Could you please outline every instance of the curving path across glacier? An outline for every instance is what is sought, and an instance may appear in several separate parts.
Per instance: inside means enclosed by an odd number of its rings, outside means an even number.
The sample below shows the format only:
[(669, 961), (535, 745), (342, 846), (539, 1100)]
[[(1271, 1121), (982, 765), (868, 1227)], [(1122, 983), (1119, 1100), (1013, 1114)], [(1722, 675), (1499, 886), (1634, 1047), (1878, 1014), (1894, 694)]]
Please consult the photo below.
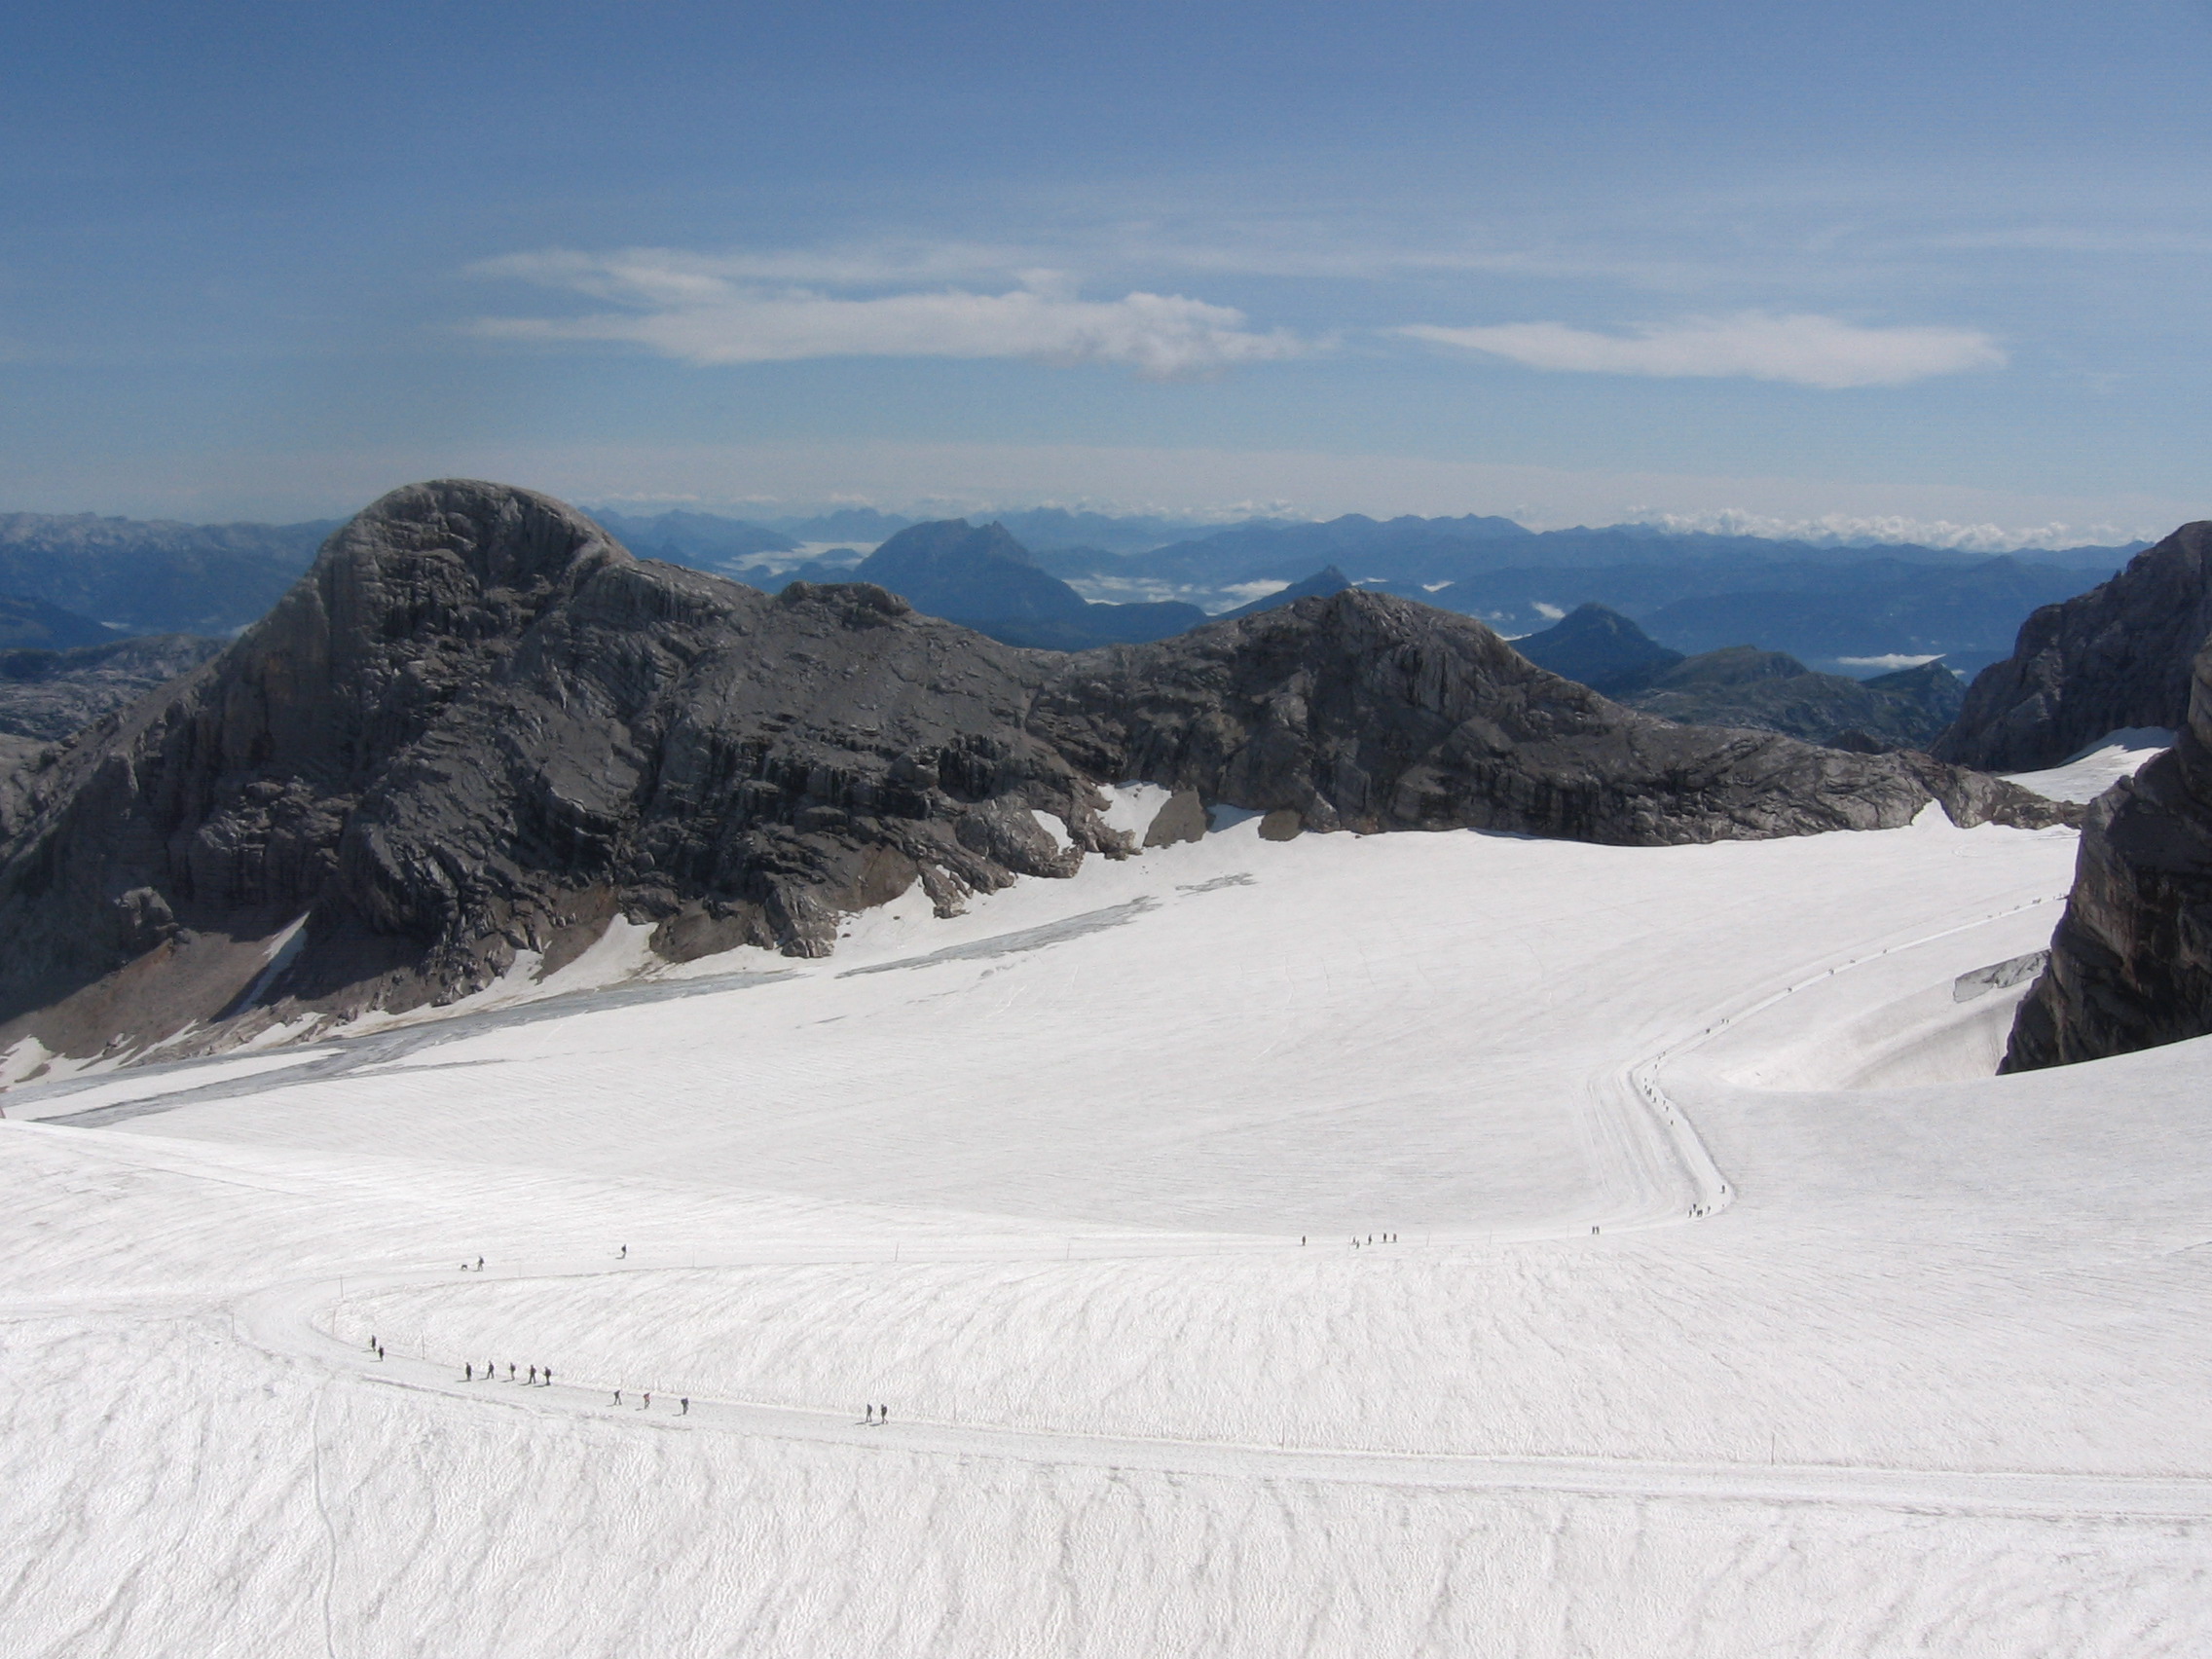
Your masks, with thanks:
[[(1921, 1511), (2212, 1519), (2212, 1478), (1806, 1463), (1687, 1462), (1630, 1457), (1519, 1456), (1473, 1451), (1417, 1453), (1073, 1432), (901, 1417), (891, 1424), (853, 1419), (850, 1411), (692, 1395), (681, 1417), (649, 1355), (640, 1357), (639, 1376), (571, 1378), (539, 1388), (456, 1372), (483, 1356), (411, 1351), (407, 1335), (387, 1336), (384, 1359), (330, 1329), (347, 1297), (395, 1290), (433, 1291), (481, 1282), (450, 1269), (400, 1271), (371, 1261), (352, 1273), (281, 1283), (239, 1300), (232, 1309), (240, 1337), (260, 1349), (383, 1386), (431, 1392), (502, 1410), (574, 1414), (660, 1430), (761, 1436), (940, 1456), (1165, 1473), (1482, 1491), (1556, 1492), (1596, 1495), (1860, 1505)], [(1614, 1212), (1615, 1231), (1641, 1231), (1716, 1216), (1731, 1201), (1730, 1188), (1684, 1108), (1662, 1086), (1663, 1068), (1796, 995), (1885, 958), (1989, 927), (2054, 902), (2040, 896), (1852, 956), (1776, 989), (1741, 995), (1646, 1059), (1596, 1079), (1587, 1096), (1593, 1115), (1612, 1115), (1609, 1148), (1623, 1168), (1616, 1187), (1647, 1200)], [(1277, 1236), (1098, 1235), (1053, 1241), (1028, 1236), (903, 1241), (812, 1239), (686, 1261), (684, 1272), (790, 1267), (1061, 1262), (1077, 1259), (1263, 1256), (1309, 1246)], [(674, 1268), (579, 1259), (498, 1264), (498, 1282), (645, 1281)], [(1418, 1242), (1379, 1246), (1387, 1254), (1500, 1239), (1501, 1235), (1427, 1235)], [(1517, 1245), (1579, 1235), (1580, 1225), (1516, 1229), (1502, 1239)], [(649, 1414), (638, 1404), (644, 1387), (657, 1389), (661, 1405)]]
[[(1802, 1464), (1681, 1463), (1651, 1460), (1448, 1453), (1410, 1454), (1055, 1432), (901, 1418), (882, 1424), (854, 1420), (849, 1410), (810, 1409), (693, 1396), (681, 1416), (665, 1390), (648, 1412), (636, 1382), (563, 1380), (547, 1385), (455, 1378), (459, 1361), (409, 1354), (387, 1344), (382, 1360), (316, 1322), (340, 1304), (347, 1280), (318, 1278), (276, 1286), (240, 1300), (232, 1310), (240, 1337), (259, 1349), (381, 1386), (468, 1399), (486, 1409), (582, 1416), (665, 1432), (740, 1435), (874, 1448), (954, 1458), (988, 1457), (1041, 1464), (1181, 1475), (1325, 1482), (1479, 1492), (1544, 1492), (1608, 1496), (1877, 1506), (1908, 1510), (2038, 1516), (2120, 1517), (2212, 1521), (2212, 1478)], [(373, 1272), (351, 1276), (355, 1290), (447, 1283), (452, 1274)], [(572, 1279), (608, 1271), (550, 1262), (515, 1268), (505, 1276)], [(630, 1404), (611, 1403), (617, 1386)]]

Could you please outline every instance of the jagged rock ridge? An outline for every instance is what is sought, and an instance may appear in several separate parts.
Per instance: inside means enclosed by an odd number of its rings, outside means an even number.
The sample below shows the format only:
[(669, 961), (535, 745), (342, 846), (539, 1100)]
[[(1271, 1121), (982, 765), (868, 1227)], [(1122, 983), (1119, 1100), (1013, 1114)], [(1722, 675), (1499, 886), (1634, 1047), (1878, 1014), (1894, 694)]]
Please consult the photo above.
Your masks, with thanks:
[(2058, 764), (2111, 731), (2132, 727), (2181, 728), (2190, 718), (2193, 660), (2212, 628), (2212, 521), (2188, 524), (2131, 560), (2121, 572), (2083, 595), (2035, 610), (2021, 627), (2013, 655), (1976, 675), (1959, 717), (1933, 748), (1940, 759), (1995, 771), (2030, 770)]
[[(1757, 733), (1696, 731), (1637, 716), (1524, 661), (1483, 624), (1402, 601), (1346, 591), (1158, 644), (1065, 655), (1015, 649), (923, 615), (876, 586), (796, 584), (775, 598), (715, 576), (634, 560), (591, 522), (549, 498), (499, 486), (448, 481), (395, 491), (332, 536), (308, 576), (224, 654), (21, 778), (0, 852), (0, 1043), (34, 1034), (51, 1050), (146, 1043), (227, 1014), (227, 1037), (304, 1014), (404, 1008), (465, 994), (534, 951), (550, 968), (584, 949), (616, 913), (652, 925), (655, 949), (679, 961), (747, 941), (805, 955), (829, 950), (838, 916), (920, 885), (940, 911), (1020, 875), (1068, 875), (1086, 856), (1134, 850), (1100, 819), (1098, 785), (1142, 778), (1213, 802), (1273, 812), (1275, 830), (1484, 827), (1642, 844), (1901, 825), (1935, 797), (1959, 821), (2050, 822), (2065, 810), (1993, 780), (1911, 756), (1853, 756)], [(271, 941), (299, 920), (298, 949), (267, 979)]]
[(1147, 646), (1085, 652), (1040, 690), (1030, 723), (1093, 778), (1140, 778), (1257, 811), (1296, 811), (1309, 829), (1373, 830), (1476, 827), (1621, 844), (1669, 844), (1904, 825), (1934, 798), (1957, 821), (2049, 825), (2071, 811), (2006, 783), (1908, 754), (1870, 756), (1826, 750), (1768, 732), (1680, 726), (1633, 712), (1530, 663), (1484, 624), (1419, 605), (1353, 589)]

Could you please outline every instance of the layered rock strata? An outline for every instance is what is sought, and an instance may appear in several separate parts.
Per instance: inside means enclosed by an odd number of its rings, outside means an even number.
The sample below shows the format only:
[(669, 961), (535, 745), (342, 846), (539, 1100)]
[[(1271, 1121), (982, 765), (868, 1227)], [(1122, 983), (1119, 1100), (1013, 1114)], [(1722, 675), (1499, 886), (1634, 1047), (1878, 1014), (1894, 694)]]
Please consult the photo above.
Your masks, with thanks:
[(1482, 623), (1403, 601), (1347, 591), (1153, 645), (1064, 655), (1004, 647), (866, 584), (794, 585), (775, 598), (710, 574), (635, 561), (591, 522), (544, 496), (451, 480), (393, 492), (333, 536), (305, 579), (217, 659), (18, 775), (0, 840), (0, 1045), (34, 1035), (50, 1051), (142, 1046), (193, 1027), (203, 1045), (302, 1016), (451, 1001), (516, 968), (557, 969), (623, 915), (670, 961), (750, 943), (806, 956), (830, 950), (840, 916), (920, 886), (940, 912), (1020, 876), (1066, 876), (1088, 856), (1137, 850), (1102, 820), (1103, 784), (1146, 780), (1203, 802), (1270, 813), (1269, 833), (1478, 827), (1643, 845), (1902, 825), (1935, 798), (1959, 822), (2052, 823), (2070, 809), (1922, 756), (1847, 755), (1766, 734), (1682, 728), (1634, 714), (1527, 663)]

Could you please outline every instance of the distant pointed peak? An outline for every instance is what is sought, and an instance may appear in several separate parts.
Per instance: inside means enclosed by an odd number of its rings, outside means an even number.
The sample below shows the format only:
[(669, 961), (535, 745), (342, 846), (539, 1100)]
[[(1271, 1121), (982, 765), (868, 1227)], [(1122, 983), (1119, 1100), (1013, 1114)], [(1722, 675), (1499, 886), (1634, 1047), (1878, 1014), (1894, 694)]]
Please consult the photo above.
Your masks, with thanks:
[(1036, 563), (1028, 548), (997, 520), (977, 526), (963, 518), (918, 523), (896, 533), (880, 544), (872, 556), (888, 567), (911, 558), (941, 559), (950, 557), (965, 560), (999, 559), (1033, 568)]

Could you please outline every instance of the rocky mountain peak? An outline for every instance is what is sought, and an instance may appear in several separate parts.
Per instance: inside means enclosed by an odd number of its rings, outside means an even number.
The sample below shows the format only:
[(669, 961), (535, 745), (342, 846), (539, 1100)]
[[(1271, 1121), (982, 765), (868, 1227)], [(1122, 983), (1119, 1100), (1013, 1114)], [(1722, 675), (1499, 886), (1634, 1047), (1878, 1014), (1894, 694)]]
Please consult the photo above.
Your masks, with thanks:
[(1027, 549), (996, 522), (977, 528), (961, 519), (914, 525), (894, 535), (864, 561), (855, 573), (858, 578), (902, 594), (930, 613), (956, 617), (972, 624), (1083, 618), (1088, 606), (1072, 587), (1039, 568)]
[(1515, 642), (1517, 650), (1543, 667), (1607, 693), (1630, 686), (1683, 660), (1682, 654), (1653, 641), (1633, 619), (1601, 604), (1588, 601), (1547, 629)]
[(1903, 825), (1934, 797), (1958, 821), (2051, 822), (2065, 810), (1996, 781), (1914, 756), (1842, 755), (1765, 732), (1692, 730), (1635, 714), (1526, 661), (1483, 623), (1403, 600), (1346, 589), (1153, 644), (1062, 654), (1015, 649), (916, 610), (880, 584), (793, 584), (776, 598), (710, 574), (633, 559), (588, 520), (547, 498), (489, 484), (444, 481), (394, 492), (335, 535), (298, 586), (216, 659), (56, 752), (9, 788), (0, 847), (0, 1045), (33, 1034), (51, 1050), (234, 1042), (273, 1024), (453, 1000), (504, 974), (550, 972), (625, 916), (667, 961), (751, 944), (812, 956), (831, 949), (841, 917), (916, 888), (940, 912), (1018, 877), (1070, 875), (1087, 856), (1128, 856), (1133, 838), (1105, 825), (1103, 786), (1142, 780), (1175, 791), (1182, 824), (1215, 804), (1270, 813), (1272, 830), (1485, 828), (1641, 845)]

